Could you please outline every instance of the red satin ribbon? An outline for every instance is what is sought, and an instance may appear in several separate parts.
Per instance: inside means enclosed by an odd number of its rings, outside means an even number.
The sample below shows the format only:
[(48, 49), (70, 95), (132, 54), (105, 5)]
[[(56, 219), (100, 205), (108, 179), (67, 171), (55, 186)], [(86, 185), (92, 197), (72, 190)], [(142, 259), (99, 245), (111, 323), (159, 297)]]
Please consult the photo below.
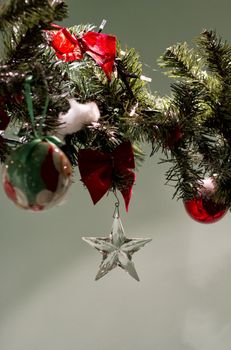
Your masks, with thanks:
[(109, 80), (111, 79), (115, 59), (116, 55), (116, 37), (114, 36), (101, 33), (93, 32), (88, 32), (78, 39), (75, 35), (72, 35), (68, 29), (53, 25), (54, 28), (59, 28), (59, 31), (48, 31), (51, 39), (51, 46), (55, 49), (57, 57), (62, 60), (66, 62), (83, 59), (84, 53), (86, 53), (92, 57), (96, 62), (102, 68)]
[(126, 141), (121, 144), (112, 152), (101, 152), (97, 150), (87, 149), (80, 150), (78, 156), (78, 162), (81, 179), (86, 186), (91, 196), (93, 203), (96, 204), (106, 193), (114, 185), (114, 180), (118, 177), (122, 179), (123, 186), (118, 188), (121, 192), (125, 202), (126, 211), (128, 211), (129, 203), (131, 198), (133, 185), (135, 181), (135, 174), (131, 169), (135, 168), (134, 156), (132, 147), (130, 142)]

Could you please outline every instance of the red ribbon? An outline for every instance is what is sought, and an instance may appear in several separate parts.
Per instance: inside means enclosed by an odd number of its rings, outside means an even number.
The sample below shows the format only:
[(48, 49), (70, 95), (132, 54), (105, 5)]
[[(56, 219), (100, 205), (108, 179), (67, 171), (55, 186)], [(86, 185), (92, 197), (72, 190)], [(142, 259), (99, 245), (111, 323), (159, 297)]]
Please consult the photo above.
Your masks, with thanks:
[(116, 185), (116, 178), (121, 180), (122, 186), (118, 185), (118, 189), (120, 190), (125, 202), (126, 211), (128, 211), (129, 203), (131, 198), (133, 185), (135, 181), (135, 174), (131, 169), (135, 168), (134, 156), (132, 146), (129, 141), (126, 141), (121, 144), (112, 152), (101, 152), (97, 150), (87, 149), (80, 150), (78, 154), (78, 162), (81, 179), (86, 186), (91, 196), (93, 203), (96, 204), (106, 193), (112, 186)]
[(56, 28), (60, 28), (57, 32), (51, 31), (48, 32), (50, 36), (51, 40), (51, 46), (55, 49), (57, 57), (62, 60), (66, 62), (83, 59), (84, 53), (86, 53), (92, 57), (96, 62), (102, 68), (109, 80), (111, 79), (115, 59), (116, 55), (116, 37), (111, 35), (89, 31), (80, 38), (79, 39), (74, 35), (72, 35), (68, 29), (54, 25), (52, 26)]

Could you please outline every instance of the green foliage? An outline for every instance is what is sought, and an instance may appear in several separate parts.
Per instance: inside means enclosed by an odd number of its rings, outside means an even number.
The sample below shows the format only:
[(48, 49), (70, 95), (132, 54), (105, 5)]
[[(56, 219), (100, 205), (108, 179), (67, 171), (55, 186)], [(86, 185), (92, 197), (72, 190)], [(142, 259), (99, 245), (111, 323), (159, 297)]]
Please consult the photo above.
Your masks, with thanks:
[(5, 49), (5, 55), (11, 62), (13, 61), (14, 65), (24, 62), (31, 61), (39, 54), (39, 45), (44, 41), (42, 29), (47, 29), (50, 25), (51, 22), (64, 19), (67, 15), (67, 7), (64, 1), (60, 0), (30, 0), (26, 1), (12, 0), (7, 3), (3, 3), (0, 7), (0, 29), (3, 37)]
[[(204, 31), (196, 40), (193, 48), (189, 48), (186, 43), (179, 43), (167, 49), (158, 61), (160, 65), (174, 81), (171, 86), (172, 92), (171, 96), (160, 97), (150, 92), (146, 81), (142, 79), (142, 67), (139, 56), (134, 49), (122, 50), (118, 42), (114, 73), (110, 82), (104, 72), (92, 58), (85, 54), (83, 59), (67, 63), (59, 60), (50, 46), (45, 30), (53, 30), (51, 23), (67, 17), (67, 6), (63, 0), (10, 0), (0, 6), (0, 29), (4, 43), (4, 54), (0, 62), (0, 98), (4, 103), (4, 107), (18, 131), (18, 135), (26, 140), (31, 137), (32, 129), (25, 100), (16, 98), (17, 93), (23, 96), (25, 78), (29, 75), (33, 75), (32, 88), (33, 107), (37, 125), (40, 124), (46, 98), (49, 97), (48, 112), (43, 124), (43, 134), (55, 134), (59, 123), (58, 116), (69, 109), (68, 99), (73, 98), (82, 103), (95, 100), (100, 110), (100, 119), (98, 123), (86, 126), (79, 131), (67, 136), (63, 148), (73, 165), (77, 166), (77, 154), (79, 149), (88, 147), (105, 151), (111, 151), (121, 142), (128, 139), (133, 143), (137, 164), (141, 162), (144, 156), (139, 144), (143, 142), (151, 143), (152, 155), (161, 149), (165, 157), (162, 161), (169, 163), (170, 167), (166, 174), (166, 181), (174, 186), (176, 198), (190, 198), (196, 194), (198, 184), (204, 177), (216, 174), (217, 190), (215, 200), (221, 200), (231, 207), (231, 59), (231, 47), (227, 42), (223, 42), (214, 31)], [(93, 25), (78, 25), (70, 28), (70, 32), (78, 37), (93, 29)], [(0, 157), (2, 162), (9, 149), (5, 140), (0, 145)]]
[[(82, 103), (90, 101), (95, 101), (99, 107), (101, 116), (99, 125), (88, 126), (82, 130), (66, 137), (65, 151), (74, 165), (76, 165), (76, 153), (79, 148), (90, 147), (102, 150), (112, 150), (125, 139), (130, 139), (133, 143), (138, 165), (144, 156), (137, 142), (143, 139), (141, 132), (134, 129), (132, 120), (139, 114), (145, 115), (145, 110), (149, 110), (153, 102), (143, 80), (141, 80), (142, 68), (138, 55), (134, 49), (127, 50), (123, 52), (118, 43), (115, 73), (110, 82), (100, 67), (86, 54), (82, 60), (66, 63), (58, 60), (53, 49), (49, 45), (44, 29), (54, 30), (49, 24), (61, 15), (65, 15), (65, 6), (60, 7), (57, 13), (57, 4), (62, 5), (62, 1), (31, 1), (30, 6), (25, 3), (20, 7), (19, 2), (13, 3), (12, 1), (2, 9), (2, 29), (4, 29), (4, 35), (10, 39), (5, 40), (5, 56), (0, 74), (3, 83), (0, 89), (0, 96), (4, 97), (14, 93), (16, 88), (23, 94), (25, 76), (33, 75), (32, 87), (32, 94), (34, 113), (36, 117), (36, 122), (40, 123), (42, 113), (46, 97), (49, 96), (48, 112), (43, 127), (43, 133), (55, 133), (58, 125), (58, 116), (60, 112), (66, 112), (69, 107), (68, 99), (73, 98)], [(20, 136), (30, 138), (32, 129), (25, 100), (20, 107), (10, 101), (7, 105), (7, 111), (13, 122), (17, 123), (20, 130)], [(71, 33), (80, 37), (87, 32), (93, 30), (93, 25), (78, 25), (69, 29)], [(9, 29), (14, 21), (15, 30)], [(28, 17), (26, 21), (22, 22), (23, 17)]]
[[(45, 38), (44, 29), (50, 29), (50, 23), (56, 20), (60, 20), (67, 16), (67, 7), (63, 0), (37, 0), (19, 1), (11, 0), (1, 5), (0, 10), (0, 29), (3, 37), (4, 51), (0, 67), (0, 96), (5, 102), (7, 111), (10, 116), (13, 123), (17, 122), (19, 129), (21, 126), (26, 135), (31, 133), (31, 126), (29, 123), (27, 107), (23, 99), (25, 78), (29, 75), (33, 75), (33, 92), (34, 112), (39, 122), (41, 116), (46, 96), (49, 94), (49, 111), (44, 128), (46, 131), (53, 129), (57, 124), (57, 110), (63, 110), (67, 107), (68, 103), (64, 102), (64, 98), (60, 105), (60, 100), (64, 94), (65, 83), (61, 72), (55, 67), (47, 66), (43, 61), (44, 50), (47, 44)], [(21, 103), (15, 103), (14, 95), (21, 95)]]
[[(78, 102), (82, 103), (90, 101), (95, 101), (100, 109), (100, 125), (92, 126), (86, 128), (66, 138), (66, 143), (78, 148), (85, 147), (91, 147), (103, 150), (111, 150), (120, 143), (123, 139), (129, 139), (133, 142), (141, 140), (140, 126), (138, 134), (134, 128), (133, 117), (133, 110), (136, 115), (144, 114), (143, 110), (149, 109), (152, 102), (148, 91), (145, 86), (147, 84), (140, 78), (142, 73), (142, 67), (138, 55), (134, 49), (122, 51), (118, 43), (117, 51), (116, 68), (116, 73), (109, 82), (105, 74), (99, 66), (89, 56), (85, 55), (82, 61), (75, 61), (71, 63), (59, 62), (55, 56), (52, 48), (46, 50), (44, 54), (43, 60), (47, 66), (56, 63), (58, 68), (66, 78), (69, 93), (67, 97), (74, 97)], [(70, 32), (80, 38), (82, 34), (93, 28), (89, 25), (85, 25), (70, 27)], [(137, 161), (142, 159), (141, 152), (137, 152)]]
[(52, 21), (60, 21), (64, 19), (67, 15), (67, 6), (63, 0), (29, 0), (25, 1), (19, 0), (11, 0), (0, 4), (0, 13), (1, 15), (0, 30), (3, 31), (10, 27), (16, 27), (21, 24), (25, 29), (33, 27), (35, 24), (40, 25), (44, 24), (44, 23), (48, 24)]
[(217, 189), (215, 200), (224, 200), (229, 207), (231, 203), (230, 191), (225, 189), (230, 182), (231, 165), (230, 167), (231, 137), (230, 121), (231, 113), (231, 46), (226, 42), (222, 42), (215, 32), (205, 30), (196, 40), (196, 46), (190, 50), (186, 43), (176, 45), (167, 49), (161, 57), (159, 62), (161, 67), (167, 69), (167, 74), (176, 80), (172, 87), (172, 94), (169, 109), (161, 111), (166, 115), (172, 114), (172, 118), (176, 120), (181, 130), (182, 136), (176, 146), (169, 150), (170, 155), (168, 161), (172, 165), (167, 173), (167, 180), (174, 183), (176, 190), (175, 194), (180, 198), (189, 198), (195, 195), (199, 180), (206, 176), (212, 176), (216, 173)]
[(164, 55), (162, 55), (158, 61), (161, 68), (168, 69), (167, 73), (169, 76), (176, 77), (184, 79), (198, 80), (203, 79), (203, 75), (201, 71), (202, 67), (201, 61), (193, 49), (189, 49), (187, 43), (178, 44), (169, 48), (165, 51)]

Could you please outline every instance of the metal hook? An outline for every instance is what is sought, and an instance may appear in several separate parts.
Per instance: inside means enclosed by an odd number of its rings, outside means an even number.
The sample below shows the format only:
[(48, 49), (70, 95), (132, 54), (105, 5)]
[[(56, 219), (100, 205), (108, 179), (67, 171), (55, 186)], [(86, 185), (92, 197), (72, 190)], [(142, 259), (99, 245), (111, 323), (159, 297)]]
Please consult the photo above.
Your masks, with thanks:
[(119, 207), (120, 203), (119, 199), (117, 195), (116, 189), (113, 190), (113, 191), (115, 198), (116, 196), (116, 201), (115, 206)]
[(113, 218), (118, 218), (120, 217), (119, 212), (119, 208), (120, 202), (115, 189), (114, 191), (113, 191), (113, 192), (116, 198), (115, 207), (114, 213), (113, 214)]

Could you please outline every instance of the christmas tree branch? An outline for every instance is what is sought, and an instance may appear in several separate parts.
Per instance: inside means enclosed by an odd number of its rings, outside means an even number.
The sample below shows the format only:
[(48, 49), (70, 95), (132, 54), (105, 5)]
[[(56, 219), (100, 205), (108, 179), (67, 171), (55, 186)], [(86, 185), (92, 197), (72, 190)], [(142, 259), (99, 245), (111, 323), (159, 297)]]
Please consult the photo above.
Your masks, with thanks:
[(8, 30), (10, 26), (19, 26), (19, 22), (21, 22), (21, 28), (32, 28), (35, 24), (40, 25), (45, 23), (48, 24), (53, 21), (60, 21), (64, 19), (67, 15), (67, 6), (64, 0), (29, 0), (25, 1), (15, 0), (11, 0), (1, 4), (0, 7), (0, 20), (0, 30), (3, 31)]
[[(147, 83), (142, 77), (142, 66), (138, 53), (133, 49), (122, 50), (118, 41), (110, 72), (105, 71), (106, 58), (94, 48), (87, 48), (83, 39), (85, 35), (90, 33), (91, 38), (99, 38), (91, 25), (78, 25), (67, 29), (51, 24), (62, 19), (67, 15), (67, 6), (63, 0), (41, 0), (15, 1), (11, 0), (0, 7), (0, 29), (4, 39), (5, 47), (4, 56), (0, 63), (0, 97), (5, 110), (19, 129), (19, 135), (24, 137), (25, 141), (30, 140), (33, 129), (31, 125), (25, 100), (24, 82), (27, 76), (32, 76), (31, 91), (36, 125), (41, 126), (44, 135), (57, 134), (60, 126), (60, 117), (69, 111), (73, 99), (75, 103), (84, 105), (94, 102), (100, 115), (96, 122), (84, 124), (69, 134), (64, 135), (63, 150), (71, 161), (72, 165), (78, 165), (78, 151), (87, 147), (104, 152), (113, 152), (117, 146), (127, 139), (132, 142), (137, 164), (144, 158), (139, 143), (146, 142), (152, 145), (152, 155), (160, 149), (166, 157), (165, 161), (171, 166), (166, 175), (166, 181), (174, 185), (176, 198), (191, 199), (197, 193), (198, 185), (205, 176), (216, 176), (218, 187), (216, 200), (223, 198), (227, 205), (231, 206), (231, 190), (227, 189), (231, 181), (231, 167), (230, 163), (231, 143), (231, 48), (227, 42), (223, 43), (214, 31), (204, 31), (196, 41), (196, 46), (190, 48), (186, 43), (174, 45), (167, 49), (160, 59), (159, 64), (175, 82), (171, 86), (172, 92), (170, 96), (161, 97), (150, 92)], [(61, 40), (67, 39), (69, 46), (63, 57), (52, 41), (56, 33), (61, 36)], [(3, 161), (7, 151), (3, 142), (0, 146), (0, 156)], [(46, 117), (43, 119), (44, 103), (49, 99)], [(16, 91), (21, 93), (21, 99), (19, 103), (16, 97)]]
[(179, 77), (183, 79), (198, 80), (204, 77), (201, 74), (201, 67), (202, 69), (201, 63), (198, 57), (193, 49), (189, 49), (187, 43), (182, 43), (184, 44), (179, 44), (169, 47), (161, 57), (160, 57), (158, 61), (161, 68), (168, 69), (166, 73), (170, 76), (175, 77)]

